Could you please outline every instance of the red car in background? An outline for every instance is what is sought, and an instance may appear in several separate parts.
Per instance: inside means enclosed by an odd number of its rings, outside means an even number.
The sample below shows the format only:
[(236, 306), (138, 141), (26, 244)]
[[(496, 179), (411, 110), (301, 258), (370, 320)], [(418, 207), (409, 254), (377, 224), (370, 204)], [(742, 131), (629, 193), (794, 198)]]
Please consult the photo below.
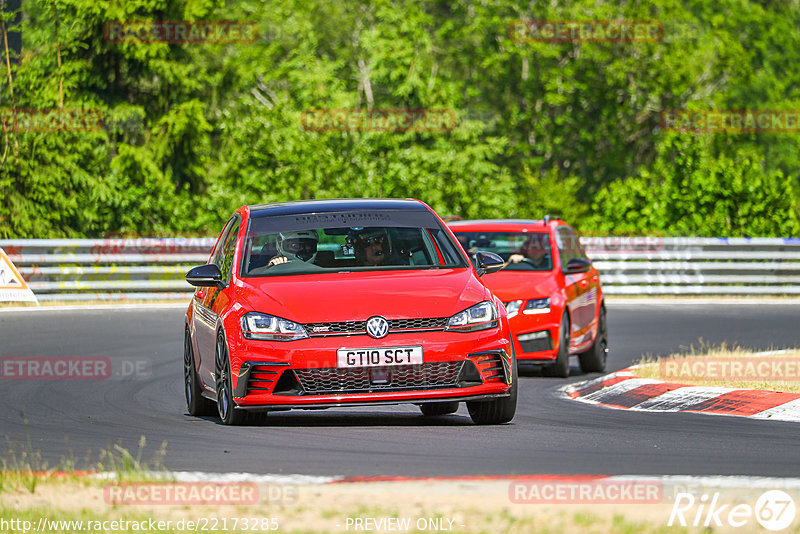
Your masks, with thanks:
[(503, 267), (503, 260), (492, 253), (478, 252), (476, 270), (445, 223), (425, 204), (417, 200), (360, 199), (294, 202), (242, 207), (227, 221), (207, 263), (186, 273), (186, 280), (198, 288), (187, 311), (184, 332), (184, 370), (186, 403), (190, 415), (218, 414), (224, 424), (241, 424), (250, 412), (411, 403), (419, 405), (424, 416), (452, 414), (463, 401), (476, 424), (502, 424), (514, 418), (517, 400), (517, 373), (505, 306), (478, 278)]
[(518, 363), (542, 366), (543, 373), (550, 376), (568, 377), (570, 368), (569, 356), (578, 355), (581, 371), (586, 372), (604, 371), (608, 352), (608, 339), (604, 298), (598, 273), (585, 253), (577, 235), (571, 227), (557, 218), (546, 217), (542, 220), (488, 220), (452, 221), (449, 225), (466, 251), (471, 252), (478, 250), (495, 252), (505, 260), (506, 266), (499, 272), (484, 279), (484, 283), (505, 303)]

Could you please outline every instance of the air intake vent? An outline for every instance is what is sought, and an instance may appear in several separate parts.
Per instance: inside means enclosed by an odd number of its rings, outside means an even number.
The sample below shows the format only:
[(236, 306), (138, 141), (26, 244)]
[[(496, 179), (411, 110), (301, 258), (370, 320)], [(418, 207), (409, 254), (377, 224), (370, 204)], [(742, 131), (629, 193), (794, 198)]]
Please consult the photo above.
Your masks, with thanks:
[(510, 374), (507, 362), (502, 351), (497, 350), (480, 353), (469, 354), (470, 359), (475, 363), (484, 381), (498, 379), (508, 383), (508, 377)]

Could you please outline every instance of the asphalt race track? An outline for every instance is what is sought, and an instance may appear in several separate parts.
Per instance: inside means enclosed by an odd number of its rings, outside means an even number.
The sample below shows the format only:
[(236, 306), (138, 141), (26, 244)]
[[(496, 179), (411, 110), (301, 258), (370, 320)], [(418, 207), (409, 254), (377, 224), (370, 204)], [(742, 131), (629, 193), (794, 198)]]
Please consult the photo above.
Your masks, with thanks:
[[(89, 467), (102, 450), (117, 443), (135, 453), (141, 436), (146, 436), (145, 460), (166, 441), (165, 467), (174, 470), (360, 476), (392, 475), (425, 476), (555, 473), (800, 476), (800, 424), (697, 414), (628, 412), (587, 405), (562, 398), (557, 391), (567, 380), (532, 376), (521, 377), (518, 413), (512, 424), (490, 427), (473, 426), (463, 405), (455, 415), (426, 419), (414, 405), (273, 413), (253, 427), (225, 427), (215, 419), (186, 416), (182, 385), (182, 309), (174, 307), (113, 310), (29, 311), (0, 311), (0, 358), (71, 356), (110, 358), (115, 376), (101, 380), (0, 380), (0, 436), (39, 453), (49, 466), (63, 464), (63, 458), (72, 456), (80, 467)], [(739, 344), (762, 350), (800, 345), (800, 307), (794, 302), (740, 304), (723, 300), (715, 304), (624, 302), (609, 304), (610, 357), (608, 371), (624, 368), (644, 353), (667, 353), (698, 342)], [(570, 382), (598, 375), (581, 375), (574, 359)]]

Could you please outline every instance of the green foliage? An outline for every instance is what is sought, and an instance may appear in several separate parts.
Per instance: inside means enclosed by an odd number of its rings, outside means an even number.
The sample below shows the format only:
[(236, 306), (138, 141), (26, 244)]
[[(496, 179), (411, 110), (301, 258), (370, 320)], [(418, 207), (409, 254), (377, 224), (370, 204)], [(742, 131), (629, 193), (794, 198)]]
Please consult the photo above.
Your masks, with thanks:
[[(0, 108), (63, 109), (99, 109), (104, 119), (100, 131), (17, 132), (7, 127), (0, 139), (0, 237), (92, 237), (112, 233), (159, 235), (200, 233), (214, 236), (232, 211), (242, 204), (330, 197), (417, 197), (441, 213), (473, 217), (538, 217), (557, 213), (587, 233), (698, 235), (796, 235), (798, 231), (799, 134), (702, 135), (662, 131), (661, 111), (687, 109), (800, 109), (800, 70), (794, 68), (800, 49), (798, 1), (724, 0), (711, 4), (697, 0), (664, 0), (617, 4), (578, 0), (568, 4), (457, 0), (359, 0), (351, 2), (238, 0), (97, 2), (93, 0), (27, 0), (23, 4), (24, 47), (20, 57), (10, 56), (14, 97), (4, 68), (0, 85)], [(102, 33), (108, 21), (233, 20), (257, 22), (259, 35), (255, 43), (223, 44), (111, 43)], [(661, 20), (666, 32), (659, 42), (520, 42), (508, 30), (515, 19), (596, 20), (600, 19)], [(308, 131), (301, 124), (304, 111), (332, 109), (451, 109), (459, 119), (452, 130), (423, 132), (359, 131)]]
[(522, 205), (520, 216), (526, 218), (536, 218), (546, 214), (560, 217), (568, 221), (573, 221), (579, 230), (584, 230), (578, 226), (587, 216), (588, 207), (577, 199), (582, 182), (577, 176), (559, 176), (555, 169), (544, 175), (533, 174), (529, 168), (524, 167), (516, 193)]
[(696, 235), (759, 236), (773, 234), (791, 236), (800, 234), (800, 214), (795, 200), (798, 195), (794, 180), (783, 175), (782, 170), (765, 170), (755, 150), (741, 151), (736, 158), (711, 155), (708, 137), (679, 136), (671, 135), (659, 146), (659, 156), (651, 169), (643, 169), (640, 175), (612, 183), (597, 195), (590, 226), (605, 234), (632, 235), (651, 232), (663, 235)]

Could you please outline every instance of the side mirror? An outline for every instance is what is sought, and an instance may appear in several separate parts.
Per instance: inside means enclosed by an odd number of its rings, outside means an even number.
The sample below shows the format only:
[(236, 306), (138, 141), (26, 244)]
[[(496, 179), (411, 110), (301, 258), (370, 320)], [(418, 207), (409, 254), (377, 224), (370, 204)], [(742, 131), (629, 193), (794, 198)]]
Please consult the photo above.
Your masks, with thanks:
[(185, 278), (188, 283), (194, 286), (201, 287), (224, 287), (224, 283), (222, 279), (222, 274), (218, 266), (214, 264), (208, 264), (193, 268), (185, 274)]
[(479, 276), (483, 276), (485, 274), (490, 274), (501, 270), (505, 265), (504, 260), (498, 255), (492, 252), (482, 251), (475, 251), (474, 257), (477, 270)]
[(562, 271), (566, 274), (571, 274), (584, 273), (590, 270), (592, 265), (590, 260), (583, 258), (577, 257), (569, 260), (566, 266), (566, 268)]

